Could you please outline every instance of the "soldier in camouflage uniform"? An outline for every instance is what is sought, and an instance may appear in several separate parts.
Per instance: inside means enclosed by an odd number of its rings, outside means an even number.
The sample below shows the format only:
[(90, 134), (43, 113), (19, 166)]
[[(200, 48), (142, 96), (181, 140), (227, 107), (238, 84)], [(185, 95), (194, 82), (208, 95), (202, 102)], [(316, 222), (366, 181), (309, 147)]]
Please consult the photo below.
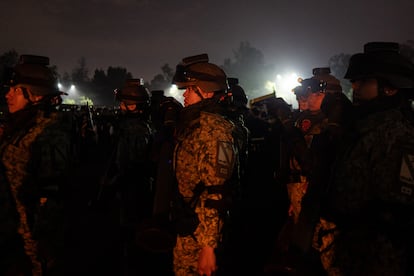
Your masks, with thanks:
[(227, 87), (226, 73), (216, 65), (208, 62), (207, 54), (185, 58), (177, 67), (173, 82), (180, 89), (185, 89), (184, 96), (184, 107), (181, 113), (177, 136), (178, 140), (174, 155), (175, 173), (178, 185), (178, 196), (191, 207), (186, 209), (185, 213), (192, 213), (191, 223), (185, 223), (183, 215), (177, 214), (177, 224), (182, 226), (177, 228), (178, 235), (174, 251), (174, 269), (175, 275), (212, 275), (217, 269), (219, 261), (216, 250), (220, 245), (222, 230), (225, 225), (224, 217), (227, 212), (226, 204), (229, 194), (226, 190), (228, 181), (232, 178), (235, 167), (236, 151), (232, 134), (235, 125), (223, 116), (223, 111), (218, 103), (225, 94)]
[(352, 81), (355, 125), (347, 135), (347, 143), (343, 143), (343, 150), (335, 164), (333, 178), (328, 191), (329, 196), (323, 205), (321, 219), (314, 237), (314, 247), (320, 251), (322, 262), (328, 275), (413, 275), (412, 260), (413, 256), (414, 198), (414, 162), (414, 129), (400, 109), (404, 104), (404, 89), (414, 88), (414, 65), (399, 53), (399, 44), (388, 42), (372, 42), (364, 45), (364, 52), (352, 55), (345, 78)]
[[(348, 115), (352, 107), (352, 102), (348, 98), (343, 91), (340, 80), (335, 77), (331, 74), (331, 67), (320, 67), (312, 69), (313, 78), (323, 81), (327, 83), (326, 91), (325, 92), (325, 96), (321, 105), (321, 109), (328, 118), (328, 126), (329, 130), (332, 135), (340, 136), (349, 124), (351, 119)], [(332, 139), (336, 139), (334, 136)]]
[(143, 84), (142, 79), (127, 79), (123, 87), (115, 90), (116, 94), (116, 99), (119, 100), (120, 112), (114, 123), (115, 127), (114, 133), (115, 139), (113, 154), (109, 160), (110, 165), (106, 177), (107, 184), (115, 186), (119, 199), (121, 230), (123, 234), (122, 240), (123, 244), (124, 264), (125, 273), (135, 274), (142, 267), (138, 267), (136, 259), (136, 249), (134, 246), (135, 230), (138, 229), (143, 222), (151, 217), (152, 213), (153, 193), (152, 185), (155, 172), (155, 166), (150, 157), (151, 148), (153, 141), (153, 129), (151, 125), (150, 114), (150, 104), (151, 104), (149, 91)]
[[(311, 152), (317, 152), (320, 145), (317, 141), (319, 137), (326, 127), (327, 123), (327, 116), (322, 112), (321, 107), (322, 102), (325, 96), (326, 83), (313, 78), (308, 79), (302, 80), (301, 85), (297, 87), (293, 90), (296, 95), (299, 105), (300, 111), (295, 120), (295, 127), (298, 128), (303, 136), (306, 143), (306, 148)], [(290, 199), (289, 216), (291, 216), (295, 225), (298, 221), (302, 206), (302, 199), (307, 190), (309, 182), (309, 171), (301, 167), (304, 166), (303, 161), (307, 157), (303, 155), (299, 157), (297, 154), (297, 149), (292, 149), (289, 161), (290, 165), (290, 173), (287, 185), (287, 191)]]
[[(291, 155), (289, 159), (290, 171), (287, 185), (287, 189), (288, 195), (290, 202), (289, 210), (288, 211), (290, 216), (295, 224), (297, 223), (298, 219), (302, 206), (301, 202), (303, 197), (306, 192), (308, 184), (308, 180), (302, 171), (299, 160), (295, 157), (295, 151), (292, 149)], [(293, 91), (295, 94), (298, 104), (298, 108), (295, 112), (294, 122), (294, 126), (301, 130), (302, 135), (305, 135), (306, 132), (309, 137), (312, 134), (308, 134), (311, 124), (302, 123), (306, 119), (310, 116), (310, 112), (308, 106), (308, 99), (311, 92), (307, 89), (306, 89), (301, 85), (294, 88)]]
[(317, 186), (321, 185), (318, 178), (315, 174), (317, 167), (323, 165), (319, 163), (324, 151), (325, 144), (322, 138), (324, 134), (328, 119), (321, 109), (321, 104), (325, 96), (326, 82), (312, 78), (301, 80), (301, 86), (295, 88), (294, 91), (300, 104), (301, 110), (295, 118), (294, 124), (286, 122), (284, 123), (283, 142), (283, 147), (287, 152), (289, 167), (286, 181), (287, 193), (290, 203), (288, 213), (290, 217), (280, 233), (279, 240), (282, 251), (286, 251), (285, 261), (288, 269), (304, 270), (308, 271), (317, 269), (317, 263), (313, 259), (319, 260), (317, 254), (311, 250), (312, 232), (314, 224), (312, 220), (313, 210), (317, 210), (318, 202), (312, 202), (312, 206), (308, 206), (312, 212), (310, 217), (308, 210), (304, 210), (304, 201), (310, 185)]
[[(152, 179), (154, 175), (154, 165), (150, 159), (150, 152), (153, 141), (153, 128), (151, 127), (150, 112), (150, 98), (149, 91), (143, 84), (141, 79), (127, 79), (123, 88), (116, 90), (116, 97), (120, 102), (120, 114), (117, 118), (115, 124), (115, 153), (113, 160), (115, 167), (114, 177), (121, 195), (121, 206), (125, 207), (121, 212), (122, 214), (121, 219), (123, 224), (128, 225), (132, 225), (138, 223), (151, 215), (152, 207)], [(131, 179), (136, 179), (136, 181), (131, 181)]]
[(302, 83), (305, 89), (311, 88), (311, 92), (308, 97), (308, 103), (309, 111), (301, 114), (298, 121), (298, 126), (303, 132), (309, 150), (305, 158), (305, 165), (309, 168), (305, 170), (307, 185), (306, 183), (303, 197), (300, 202), (300, 210), (296, 227), (293, 236), (294, 244), (304, 253), (303, 264), (298, 266), (298, 270), (311, 272), (317, 275), (323, 271), (318, 252), (312, 248), (313, 231), (315, 226), (319, 222), (321, 201), (325, 195), (326, 188), (330, 179), (330, 175), (332, 164), (337, 154), (337, 146), (341, 139), (341, 134), (345, 128), (344, 120), (343, 118), (347, 116), (346, 101), (339, 95), (343, 95), (339, 80), (328, 74), (330, 68), (313, 68), (314, 76), (308, 79), (303, 80)]
[(9, 113), (1, 140), (0, 149), (1, 164), (0, 181), (0, 222), (1, 226), (0, 243), (0, 275), (52, 275), (63, 275), (63, 206), (61, 193), (68, 175), (70, 163), (70, 127), (66, 128), (55, 107), (61, 103), (61, 93), (57, 88), (57, 82), (49, 67), (49, 58), (40, 56), (22, 55), (19, 62), (13, 69), (13, 73), (8, 82), (9, 89), (6, 96)]

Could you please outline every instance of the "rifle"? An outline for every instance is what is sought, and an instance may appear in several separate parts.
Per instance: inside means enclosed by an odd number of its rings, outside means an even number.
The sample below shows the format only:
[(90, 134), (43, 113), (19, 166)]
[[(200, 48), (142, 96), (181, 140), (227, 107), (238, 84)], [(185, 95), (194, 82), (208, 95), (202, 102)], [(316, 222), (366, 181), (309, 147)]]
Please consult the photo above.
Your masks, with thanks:
[(89, 207), (99, 206), (103, 207), (103, 203), (104, 205), (106, 200), (107, 201), (109, 196), (113, 196), (115, 192), (115, 188), (118, 177), (118, 173), (114, 172), (114, 160), (117, 150), (116, 142), (109, 157), (105, 168), (104, 173), (100, 180), (98, 184), (98, 190), (95, 197), (91, 199), (88, 203)]

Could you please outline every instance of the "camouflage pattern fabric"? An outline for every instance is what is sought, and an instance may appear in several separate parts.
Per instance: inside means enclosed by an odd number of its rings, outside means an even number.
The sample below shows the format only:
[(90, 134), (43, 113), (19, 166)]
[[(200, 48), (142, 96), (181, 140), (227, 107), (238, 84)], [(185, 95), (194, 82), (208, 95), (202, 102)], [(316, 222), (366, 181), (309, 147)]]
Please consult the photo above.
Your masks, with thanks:
[[(192, 197), (194, 188), (200, 181), (206, 186), (223, 185), (227, 179), (231, 177), (235, 161), (235, 151), (232, 133), (234, 126), (230, 121), (217, 114), (201, 112), (198, 127), (194, 127), (177, 145), (175, 151), (175, 169), (179, 192), (186, 198)], [(207, 199), (216, 200), (221, 200), (221, 194), (209, 194), (205, 190), (201, 195), (195, 210), (198, 216), (200, 222), (192, 236), (178, 237), (176, 245), (174, 249), (174, 272), (178, 275), (197, 275), (198, 255), (200, 249), (206, 246), (217, 248), (221, 238), (220, 231), (223, 224), (216, 209), (204, 207)]]
[[(306, 192), (308, 187), (309, 181), (307, 177), (301, 174), (301, 167), (299, 163), (293, 155), (290, 158), (289, 164), (291, 172), (297, 174), (297, 177), (291, 177), (292, 179), (297, 178), (295, 182), (287, 183), (288, 196), (290, 200), (290, 209), (292, 210), (294, 223), (297, 224), (302, 207), (302, 199)], [(326, 127), (327, 123), (327, 119), (322, 112), (312, 113), (308, 111), (303, 111), (295, 122), (295, 127), (301, 130), (306, 142), (308, 148), (313, 149), (312, 144), (314, 138), (321, 134), (321, 133)]]
[[(116, 136), (116, 152), (113, 160), (116, 166), (115, 174), (116, 184), (120, 197), (121, 219), (121, 224), (125, 227), (130, 227), (151, 216), (152, 208), (152, 177), (153, 171), (152, 164), (149, 159), (150, 148), (153, 140), (153, 132), (147, 120), (143, 118), (128, 114), (118, 117), (118, 122)], [(133, 182), (129, 179), (137, 179)]]
[(148, 122), (142, 118), (124, 115), (120, 117), (118, 121), (118, 136), (116, 158), (116, 164), (121, 170), (135, 168), (137, 164), (142, 164), (148, 161), (149, 145), (152, 140), (153, 132)]
[(360, 120), (356, 126), (358, 137), (354, 138), (338, 163), (334, 174), (335, 178), (330, 190), (329, 204), (324, 208), (329, 211), (330, 221), (338, 225), (338, 232), (333, 237), (333, 252), (332, 261), (327, 269), (329, 275), (404, 275), (407, 268), (407, 262), (408, 250), (412, 250), (413, 243), (412, 234), (409, 229), (413, 229), (414, 217), (413, 207), (414, 203), (413, 161), (414, 151), (414, 128), (398, 109), (392, 109), (368, 115)]
[(30, 158), (30, 147), (35, 140), (45, 127), (51, 122), (51, 118), (44, 118), (43, 116), (39, 116), (36, 121), (36, 125), (26, 132), (26, 135), (17, 140), (2, 147), (2, 162), (6, 170), (5, 172), (6, 178), (10, 186), (11, 193), (15, 202), (17, 211), (19, 216), (19, 225), (17, 231), (23, 237), (25, 252), (30, 258), (33, 266), (32, 271), (33, 275), (42, 275), (42, 267), (38, 257), (38, 246), (37, 241), (33, 239), (32, 232), (29, 223), (28, 212), (27, 207), (22, 200), (20, 193), (26, 177), (27, 177), (27, 168)]
[[(47, 198), (41, 196), (39, 192), (40, 183), (35, 183), (38, 176), (42, 175), (46, 171), (38, 167), (42, 164), (32, 164), (35, 160), (40, 160), (40, 157), (36, 159), (33, 155), (36, 143), (48, 128), (52, 128), (55, 133), (57, 129), (56, 125), (58, 118), (58, 113), (53, 113), (46, 117), (43, 112), (39, 110), (33, 119), (34, 123), (27, 129), (23, 129), (10, 138), (3, 140), (0, 150), (1, 154), (1, 161), (3, 165), (5, 177), (11, 193), (18, 216), (18, 226), (16, 230), (21, 236), (23, 240), (25, 253), (30, 258), (32, 265), (32, 275), (42, 275), (42, 262), (47, 258), (46, 253), (50, 245), (57, 246), (56, 241), (50, 242), (51, 236), (37, 231), (37, 226), (44, 223), (39, 222), (40, 215), (39, 211), (43, 212), (47, 202)], [(59, 236), (59, 242), (63, 242), (62, 236)], [(47, 239), (40, 242), (40, 237)], [(57, 235), (56, 231), (49, 234)], [(67, 149), (70, 145), (64, 145)], [(63, 158), (67, 161), (67, 155)], [(53, 212), (59, 209), (54, 208)], [(42, 151), (38, 153), (43, 155)], [(44, 218), (44, 214), (40, 217)], [(53, 141), (48, 141), (49, 144)]]
[(334, 242), (335, 238), (338, 234), (337, 228), (335, 223), (327, 221), (326, 219), (320, 218), (320, 221), (316, 224), (313, 240), (313, 245), (312, 243), (313, 248), (317, 250), (320, 254), (321, 262), (323, 267), (328, 273), (328, 275), (341, 275), (339, 270), (335, 267), (333, 265), (334, 256), (335, 252)]
[(337, 229), (334, 223), (322, 219), (317, 227), (314, 239), (314, 248), (320, 252), (321, 262), (328, 276), (357, 275), (406, 275), (406, 253), (404, 249), (396, 247), (393, 239), (371, 228), (367, 228), (366, 225), (360, 225), (349, 231), (341, 231)]
[(290, 207), (292, 211), (293, 215), (293, 220), (295, 224), (298, 222), (300, 211), (301, 213), (302, 205), (302, 199), (306, 192), (308, 184), (308, 182), (305, 176), (300, 176), (300, 178), (301, 182), (293, 183), (288, 183), (287, 185), (287, 189), (288, 195), (290, 202)]

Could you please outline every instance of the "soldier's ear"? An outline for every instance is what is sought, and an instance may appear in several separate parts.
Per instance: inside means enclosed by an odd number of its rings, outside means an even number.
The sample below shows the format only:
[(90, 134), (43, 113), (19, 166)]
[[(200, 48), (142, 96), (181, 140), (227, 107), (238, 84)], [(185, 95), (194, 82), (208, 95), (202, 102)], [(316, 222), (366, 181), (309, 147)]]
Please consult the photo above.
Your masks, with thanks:
[(26, 86), (26, 89), (28, 93), (28, 95), (30, 99), (30, 101), (35, 102), (41, 101), (40, 100), (44, 97), (40, 95), (36, 95), (36, 93), (33, 93), (32, 89), (37, 89), (30, 86)]

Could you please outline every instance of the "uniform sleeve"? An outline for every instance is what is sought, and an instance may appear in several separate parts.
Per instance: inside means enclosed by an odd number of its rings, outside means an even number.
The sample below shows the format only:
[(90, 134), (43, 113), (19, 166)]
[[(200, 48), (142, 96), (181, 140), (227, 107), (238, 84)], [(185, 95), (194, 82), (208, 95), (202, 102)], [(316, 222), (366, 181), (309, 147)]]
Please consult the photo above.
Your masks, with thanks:
[[(217, 115), (202, 116), (201, 125), (201, 132), (200, 137), (203, 141), (200, 150), (199, 168), (201, 180), (207, 187), (210, 186), (224, 185), (226, 180), (231, 177), (234, 167), (235, 153), (236, 155), (233, 139), (231, 133), (233, 125), (228, 121)], [(198, 242), (203, 246), (217, 247), (217, 244), (220, 237), (220, 230), (222, 226), (222, 222), (219, 218), (219, 214), (217, 210), (213, 208), (209, 208), (205, 206), (206, 199), (215, 200), (220, 200), (223, 195), (216, 193), (208, 193), (206, 190), (202, 195), (200, 205), (196, 210), (199, 216), (200, 222), (200, 232), (198, 236)]]

